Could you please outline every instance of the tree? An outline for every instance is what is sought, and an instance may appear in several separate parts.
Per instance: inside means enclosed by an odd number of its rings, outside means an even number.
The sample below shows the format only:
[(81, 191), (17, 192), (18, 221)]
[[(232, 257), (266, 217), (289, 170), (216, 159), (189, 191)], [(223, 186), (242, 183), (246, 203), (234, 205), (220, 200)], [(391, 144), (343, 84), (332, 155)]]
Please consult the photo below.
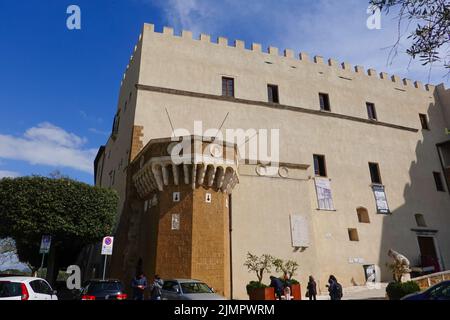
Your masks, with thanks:
[(35, 270), (39, 268), (41, 261), (39, 248), (42, 235), (52, 235), (52, 243), (49, 256), (54, 257), (54, 271), (52, 275), (47, 275), (50, 281), (54, 280), (60, 267), (68, 266), (73, 263), (84, 246), (97, 242), (104, 236), (111, 233), (114, 223), (118, 198), (115, 191), (92, 186), (66, 178), (51, 179), (37, 176), (32, 177), (8, 178), (0, 180), (0, 238), (14, 238), (19, 259)]
[(412, 45), (405, 51), (414, 59), (418, 57), (422, 61), (423, 65), (431, 65), (436, 62), (442, 62), (446, 68), (450, 68), (450, 4), (448, 0), (370, 0), (370, 4), (377, 7), (381, 10), (389, 13), (391, 9), (398, 8), (399, 12), (398, 17), (398, 26), (399, 36), (397, 42), (393, 47), (393, 51), (396, 52), (401, 38), (401, 27), (402, 21), (406, 19), (410, 25), (412, 23), (417, 24), (414, 31), (410, 34), (408, 38), (412, 39)]
[(291, 280), (295, 274), (298, 269), (299, 265), (297, 262), (290, 260), (285, 261), (281, 259), (274, 259), (273, 262), (274, 267), (275, 265), (276, 271), (277, 272), (282, 272), (283, 276), (287, 276), (288, 279)]
[(264, 276), (264, 273), (269, 272), (271, 271), (271, 267), (273, 263), (273, 259), (272, 255), (264, 254), (260, 257), (259, 257), (248, 252), (247, 254), (247, 258), (244, 264), (247, 268), (248, 268), (249, 272), (253, 272), (256, 274), (258, 281), (259, 284), (261, 284)]
[(0, 266), (7, 264), (7, 263), (12, 261), (14, 257), (17, 253), (16, 251), (16, 247), (13, 239), (11, 238), (7, 238), (3, 239), (0, 239)]

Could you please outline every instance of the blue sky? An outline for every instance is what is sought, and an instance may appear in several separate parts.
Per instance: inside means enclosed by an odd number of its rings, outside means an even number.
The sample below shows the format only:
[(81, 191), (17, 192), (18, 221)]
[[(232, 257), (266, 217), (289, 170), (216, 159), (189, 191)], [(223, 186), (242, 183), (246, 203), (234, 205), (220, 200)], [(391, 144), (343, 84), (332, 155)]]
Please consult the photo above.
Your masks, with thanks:
[[(392, 17), (382, 17), (382, 29), (370, 30), (366, 27), (368, 0), (319, 0), (315, 1), (271, 0), (115, 0), (42, 0), (38, 1), (1, 1), (0, 6), (1, 71), (0, 84), (0, 177), (36, 174), (46, 175), (56, 169), (76, 179), (93, 184), (92, 162), (98, 147), (106, 142), (116, 107), (121, 77), (144, 22), (154, 23), (158, 32), (165, 25), (173, 26), (178, 34), (183, 29), (194, 31), (195, 36), (202, 32), (217, 36), (243, 40), (248, 44), (252, 42), (300, 51), (361, 65), (427, 83), (429, 70), (416, 63), (409, 64), (409, 58), (400, 51), (392, 65), (387, 65), (388, 50), (381, 50), (394, 43), (396, 36), (396, 23)], [(66, 29), (67, 7), (73, 3), (81, 8), (81, 30)], [(445, 82), (443, 68), (436, 66), (431, 73), (430, 83)], [(408, 43), (402, 41), (403, 49)]]

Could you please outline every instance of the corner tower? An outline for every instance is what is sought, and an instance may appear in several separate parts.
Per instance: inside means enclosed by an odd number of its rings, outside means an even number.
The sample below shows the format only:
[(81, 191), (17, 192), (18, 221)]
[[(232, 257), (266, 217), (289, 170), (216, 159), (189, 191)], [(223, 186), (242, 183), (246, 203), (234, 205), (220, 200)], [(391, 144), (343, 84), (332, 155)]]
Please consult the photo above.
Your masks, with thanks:
[(148, 277), (158, 273), (163, 279), (178, 278), (202, 279), (219, 293), (229, 297), (231, 293), (230, 254), (230, 211), (229, 196), (239, 180), (237, 171), (238, 163), (237, 150), (235, 145), (215, 141), (210, 138), (192, 136), (181, 138), (170, 138), (153, 140), (148, 143), (129, 166), (127, 175), (129, 180), (124, 213), (119, 224), (117, 235), (117, 254), (113, 258), (111, 264), (111, 275), (122, 279), (128, 284), (136, 271), (143, 271)]

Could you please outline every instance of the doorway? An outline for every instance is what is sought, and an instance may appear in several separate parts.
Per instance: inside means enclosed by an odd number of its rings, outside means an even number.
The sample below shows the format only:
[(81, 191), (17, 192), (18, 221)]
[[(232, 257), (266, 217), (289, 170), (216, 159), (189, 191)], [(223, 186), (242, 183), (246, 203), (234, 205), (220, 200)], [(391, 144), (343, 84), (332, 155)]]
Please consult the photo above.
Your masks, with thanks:
[(434, 240), (434, 237), (426, 236), (418, 236), (418, 240), (420, 252), (420, 258), (422, 267), (434, 267), (434, 272), (440, 272), (441, 270)]

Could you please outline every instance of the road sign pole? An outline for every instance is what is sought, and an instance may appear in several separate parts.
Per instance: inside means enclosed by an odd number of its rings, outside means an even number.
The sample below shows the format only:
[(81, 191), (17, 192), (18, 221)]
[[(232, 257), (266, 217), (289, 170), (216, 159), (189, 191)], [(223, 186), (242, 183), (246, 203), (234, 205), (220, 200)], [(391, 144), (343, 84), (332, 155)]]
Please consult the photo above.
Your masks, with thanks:
[[(44, 265), (44, 263), (45, 253), (43, 253), (42, 256), (41, 265), (38, 271), (38, 272), (40, 271), (41, 273)], [(38, 276), (40, 276), (39, 273)]]
[(103, 276), (103, 280), (105, 280), (106, 267), (107, 259), (107, 255), (105, 255), (104, 263)]

